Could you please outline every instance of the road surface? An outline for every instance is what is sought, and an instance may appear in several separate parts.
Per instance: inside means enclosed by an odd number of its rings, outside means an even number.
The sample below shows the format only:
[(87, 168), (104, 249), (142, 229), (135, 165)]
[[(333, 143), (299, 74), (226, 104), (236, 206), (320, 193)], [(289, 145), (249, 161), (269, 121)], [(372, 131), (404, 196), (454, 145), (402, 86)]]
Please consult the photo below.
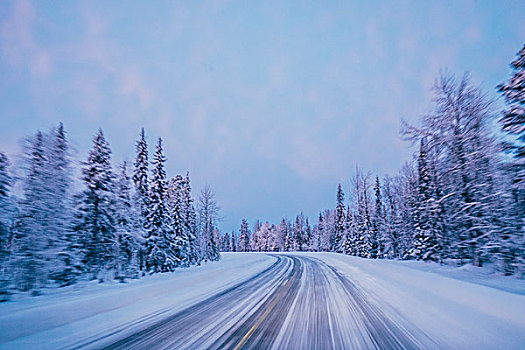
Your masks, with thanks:
[(276, 255), (277, 260), (273, 265), (246, 281), (106, 346), (106, 349), (419, 349), (428, 347), (428, 340), (416, 326), (410, 324), (387, 308), (383, 308), (367, 298), (366, 294), (350, 281), (324, 262), (312, 257)]

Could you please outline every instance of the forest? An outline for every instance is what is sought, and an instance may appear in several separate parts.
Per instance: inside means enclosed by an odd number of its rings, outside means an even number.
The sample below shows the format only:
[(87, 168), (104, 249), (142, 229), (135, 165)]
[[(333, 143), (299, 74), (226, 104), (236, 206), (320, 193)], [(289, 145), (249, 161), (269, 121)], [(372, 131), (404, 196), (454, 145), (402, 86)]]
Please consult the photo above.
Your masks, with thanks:
[(417, 145), (418, 149), (413, 160), (406, 163), (397, 174), (380, 178), (357, 168), (351, 180), (351, 202), (346, 206), (341, 184), (337, 187), (336, 207), (320, 211), (315, 223), (300, 213), (292, 223), (284, 217), (279, 224), (256, 221), (251, 234), (246, 220), (242, 222), (238, 239), (234, 232), (216, 238), (222, 251), (320, 251), (335, 252), (373, 259), (413, 259), (452, 264), (458, 266), (468, 263), (478, 267), (491, 262), (501, 273), (523, 277), (525, 272), (525, 45), (511, 64), (514, 73), (511, 78), (497, 87), (507, 104), (504, 112), (496, 111), (490, 95), (472, 84), (468, 74), (458, 78), (449, 73), (442, 73), (436, 81), (433, 90), (432, 111), (422, 117), (419, 126), (403, 123), (401, 135), (404, 139)]
[[(357, 168), (351, 178), (350, 200), (346, 201), (342, 185), (337, 188), (335, 207), (320, 211), (314, 221), (300, 213), (292, 223), (284, 217), (278, 224), (257, 221), (251, 230), (246, 219), (241, 222), (240, 231), (222, 234), (219, 230), (219, 208), (213, 191), (207, 185), (194, 199), (189, 174), (167, 177), (162, 139), (158, 139), (151, 161), (144, 129), (140, 131), (133, 164), (122, 163), (114, 168), (110, 146), (101, 128), (96, 134), (86, 159), (81, 162), (73, 160), (66, 131), (62, 123), (46, 133), (40, 131), (24, 140), (23, 154), (14, 165), (4, 153), (0, 153), (0, 293), (4, 296), (17, 291), (28, 291), (33, 295), (41, 294), (43, 288), (68, 286), (82, 280), (127, 280), (220, 259), (220, 251), (327, 251), (374, 259), (413, 259), (459, 265), (468, 263), (478, 266), (492, 264), (505, 275), (525, 277), (525, 45), (511, 64), (513, 73), (510, 79), (497, 87), (505, 102), (505, 110), (497, 111), (489, 94), (473, 84), (467, 74), (460, 78), (444, 72), (436, 80), (431, 112), (421, 117), (420, 126), (403, 123), (401, 135), (406, 141), (419, 146), (412, 160), (403, 165), (397, 174), (380, 178)], [(80, 178), (75, 177), (79, 163)]]
[[(0, 237), (1, 291), (5, 295), (13, 291), (30, 291), (35, 296), (45, 287), (70, 285), (80, 280), (100, 280), (114, 279), (122, 281), (131, 278), (138, 278), (148, 273), (168, 272), (180, 268), (220, 259), (213, 233), (218, 209), (214, 193), (209, 187), (204, 187), (196, 204), (192, 196), (189, 174), (167, 178), (161, 137), (157, 142), (151, 163), (148, 156), (148, 145), (143, 128), (136, 144), (136, 159), (131, 169), (125, 161), (114, 171), (111, 161), (111, 150), (101, 128), (93, 138), (93, 145), (82, 165), (81, 173), (82, 191), (74, 193), (74, 165), (64, 127), (62, 123), (47, 133), (38, 132), (26, 140), (20, 167), (25, 172), (21, 180), (11, 176), (8, 170), (10, 163), (3, 153), (0, 157), (0, 194), (1, 206)], [(10, 191), (15, 184), (21, 188), (22, 196), (11, 195)]]

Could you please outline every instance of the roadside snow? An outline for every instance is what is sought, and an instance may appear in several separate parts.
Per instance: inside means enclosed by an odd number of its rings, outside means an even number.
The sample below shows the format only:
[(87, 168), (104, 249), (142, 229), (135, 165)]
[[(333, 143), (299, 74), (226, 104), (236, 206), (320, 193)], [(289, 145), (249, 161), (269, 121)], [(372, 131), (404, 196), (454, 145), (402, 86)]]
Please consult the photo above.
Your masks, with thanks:
[[(525, 288), (525, 281), (499, 276), (484, 277), (485, 272), (478, 269), (457, 269), (435, 265), (378, 260), (371, 260), (330, 253), (306, 253), (306, 255), (320, 259), (335, 268), (368, 294), (371, 300), (382, 309), (384, 313), (397, 320), (405, 320), (416, 326), (439, 344), (441, 348), (456, 349), (525, 349), (525, 297), (522, 292)], [(495, 287), (487, 287), (490, 283)]]
[(177, 270), (173, 273), (152, 275), (126, 284), (114, 283), (99, 284), (95, 282), (76, 286), (67, 287), (48, 295), (24, 299), (0, 304), (0, 349), (49, 349), (68, 348), (94, 340), (94, 333), (97, 338), (114, 332), (121, 332), (157, 319), (175, 312), (228, 288), (247, 279), (268, 267), (275, 261), (273, 257), (261, 254), (241, 253), (230, 254), (224, 253), (219, 263), (208, 263), (203, 266)]

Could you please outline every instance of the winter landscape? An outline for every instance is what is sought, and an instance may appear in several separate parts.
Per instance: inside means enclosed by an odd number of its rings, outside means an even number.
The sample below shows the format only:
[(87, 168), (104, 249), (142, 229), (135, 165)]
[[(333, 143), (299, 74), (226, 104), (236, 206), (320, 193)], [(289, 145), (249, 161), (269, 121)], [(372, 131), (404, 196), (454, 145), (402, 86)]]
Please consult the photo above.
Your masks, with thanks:
[(491, 1), (334, 3), (268, 2), (90, 2), (45, 3), (22, 0), (0, 3), (0, 121), (0, 349), (525, 349), (525, 3), (517, 1), (500, 4)]

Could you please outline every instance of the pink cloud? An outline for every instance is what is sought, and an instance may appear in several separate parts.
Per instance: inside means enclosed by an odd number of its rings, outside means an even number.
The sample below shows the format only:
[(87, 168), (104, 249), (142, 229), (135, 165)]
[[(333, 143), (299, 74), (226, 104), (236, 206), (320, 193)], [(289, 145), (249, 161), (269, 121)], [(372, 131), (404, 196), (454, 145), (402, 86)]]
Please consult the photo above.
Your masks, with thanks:
[(30, 2), (26, 0), (13, 2), (11, 17), (4, 22), (0, 28), (0, 45), (3, 56), (9, 64), (15, 67), (26, 67), (33, 77), (41, 77), (51, 74), (53, 67), (53, 59), (50, 52), (36, 44), (33, 35), (32, 28), (35, 23), (37, 18), (35, 10)]

